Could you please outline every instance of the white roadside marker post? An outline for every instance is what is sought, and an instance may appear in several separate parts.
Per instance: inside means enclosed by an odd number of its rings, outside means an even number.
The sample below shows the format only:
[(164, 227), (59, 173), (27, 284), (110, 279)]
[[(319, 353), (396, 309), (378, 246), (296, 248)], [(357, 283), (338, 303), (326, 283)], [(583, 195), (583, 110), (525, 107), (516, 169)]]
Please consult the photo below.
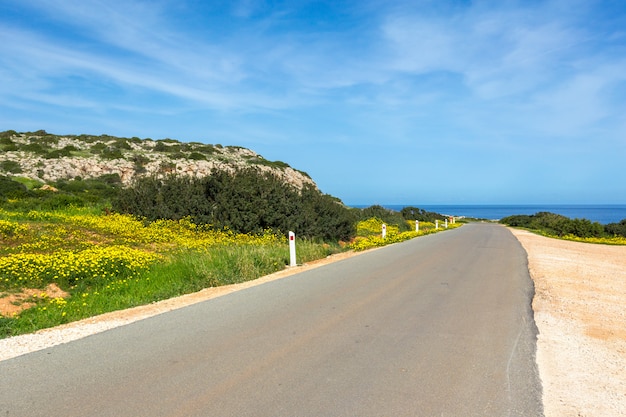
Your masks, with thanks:
[(446, 217), (445, 222), (445, 228), (448, 228), (448, 220)]
[(419, 232), (419, 221), (417, 220), (415, 220), (415, 231), (418, 232)]
[(386, 237), (387, 230), (386, 229), (386, 224), (382, 224), (382, 238), (385, 239)]
[(290, 262), (290, 266), (293, 267), (297, 266), (296, 257), (295, 237), (295, 233), (291, 231), (290, 230), (288, 234), (289, 238)]
[(439, 222), (437, 219), (435, 222), (436, 230), (438, 230), (439, 226)]

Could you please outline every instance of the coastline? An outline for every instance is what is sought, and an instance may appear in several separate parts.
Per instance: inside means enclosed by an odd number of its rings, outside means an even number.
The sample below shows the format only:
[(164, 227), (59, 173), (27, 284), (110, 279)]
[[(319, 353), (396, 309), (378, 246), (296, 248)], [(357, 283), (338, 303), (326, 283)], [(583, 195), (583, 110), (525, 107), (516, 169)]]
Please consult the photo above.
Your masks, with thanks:
[[(585, 218), (593, 222), (598, 222), (602, 224), (617, 223), (626, 218), (626, 204), (522, 204), (518, 205), (506, 204), (499, 204), (435, 205), (385, 204), (380, 204), (385, 208), (396, 211), (400, 211), (405, 207), (417, 207), (430, 212), (435, 212), (452, 216), (490, 220), (497, 221), (505, 217), (513, 215), (530, 215), (545, 211), (563, 215), (569, 218)], [(369, 207), (366, 205), (348, 205), (352, 207), (362, 208)]]

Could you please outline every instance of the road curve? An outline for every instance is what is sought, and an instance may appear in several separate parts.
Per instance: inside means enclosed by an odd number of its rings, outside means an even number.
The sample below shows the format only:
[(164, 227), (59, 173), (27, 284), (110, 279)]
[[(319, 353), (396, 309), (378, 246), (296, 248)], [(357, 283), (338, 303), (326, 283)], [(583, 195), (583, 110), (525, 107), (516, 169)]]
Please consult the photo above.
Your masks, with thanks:
[(390, 246), (286, 278), (257, 286), (52, 348), (0, 362), (0, 416), (360, 416), (542, 416), (541, 387), (535, 361), (536, 331), (530, 306), (533, 290), (523, 248), (506, 228), (491, 224), (470, 224), (457, 229)]

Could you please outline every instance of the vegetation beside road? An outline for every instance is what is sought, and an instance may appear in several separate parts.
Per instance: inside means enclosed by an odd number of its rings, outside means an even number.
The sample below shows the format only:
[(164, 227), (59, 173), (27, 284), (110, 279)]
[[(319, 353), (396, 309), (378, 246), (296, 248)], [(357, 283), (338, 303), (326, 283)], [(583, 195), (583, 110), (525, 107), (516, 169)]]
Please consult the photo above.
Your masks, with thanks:
[(615, 244), (622, 245), (626, 244), (626, 219), (621, 220), (619, 223), (612, 223), (605, 225), (585, 219), (571, 219), (565, 216), (548, 212), (540, 212), (533, 215), (515, 215), (506, 217), (500, 220), (501, 223), (512, 227), (524, 228), (549, 237), (555, 237), (563, 239), (590, 243), (611, 244)]
[[(15, 301), (16, 306), (23, 305), (27, 308), (0, 319), (0, 337), (30, 332), (111, 311), (149, 303), (209, 287), (246, 281), (283, 269), (288, 262), (289, 256), (286, 238), (269, 231), (257, 234), (235, 233), (227, 229), (215, 230), (194, 224), (187, 219), (158, 221), (145, 224), (129, 215), (95, 213), (90, 209), (68, 209), (55, 211), (34, 211), (26, 213), (0, 211), (0, 239), (3, 243), (0, 255), (0, 298), (21, 293), (24, 288), (42, 289), (40, 293)], [(337, 245), (323, 244), (301, 239), (298, 243), (299, 262), (305, 262), (323, 257), (342, 249)], [(49, 298), (44, 289), (52, 283), (67, 294), (63, 297)]]
[[(304, 263), (346, 250), (360, 250), (397, 242), (435, 231), (432, 220), (443, 220), (443, 216), (414, 208), (401, 213), (374, 206), (364, 209), (350, 208), (310, 187), (297, 192), (270, 176), (246, 169), (230, 177), (219, 174), (211, 180), (192, 180), (173, 176), (160, 179), (150, 178), (136, 183), (134, 187), (124, 188), (114, 174), (87, 180), (78, 179), (58, 181), (48, 184), (25, 178), (0, 176), (0, 300), (10, 301), (11, 314), (0, 314), (0, 338), (31, 332), (107, 312), (150, 303), (206, 288), (251, 280), (283, 269), (290, 262), (286, 234), (290, 219), (296, 223), (298, 263)], [(48, 295), (51, 284), (60, 290), (60, 295)], [(387, 238), (381, 239), (382, 223), (387, 224)], [(421, 220), (419, 233), (412, 231), (416, 220)], [(442, 221), (439, 230), (444, 230)]]

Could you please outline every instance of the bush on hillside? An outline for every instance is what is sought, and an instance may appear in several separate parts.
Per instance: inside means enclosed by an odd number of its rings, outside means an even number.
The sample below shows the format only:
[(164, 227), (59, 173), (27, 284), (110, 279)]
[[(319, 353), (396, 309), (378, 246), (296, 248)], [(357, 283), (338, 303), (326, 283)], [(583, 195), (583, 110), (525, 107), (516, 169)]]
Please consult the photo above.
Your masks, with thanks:
[[(38, 210), (54, 210), (71, 206), (78, 207), (90, 206), (103, 204), (108, 205), (110, 200), (115, 197), (122, 184), (118, 174), (108, 174), (97, 178), (87, 179), (61, 180), (51, 183), (54, 189), (35, 189), (31, 190), (24, 184), (8, 177), (0, 176), (0, 201), (4, 208), (23, 211)], [(34, 184), (38, 187), (43, 184)], [(35, 183), (35, 181), (29, 180), (30, 182)]]
[(17, 174), (22, 172), (22, 169), (20, 163), (16, 161), (9, 160), (5, 160), (5, 161), (0, 162), (0, 169), (5, 172)]
[(103, 200), (109, 200), (117, 195), (118, 191), (122, 186), (122, 183), (119, 174), (106, 174), (100, 177), (85, 179), (77, 178), (73, 180), (60, 180), (53, 183), (53, 186), (59, 190), (80, 198), (87, 202), (97, 203)]
[(0, 176), (0, 200), (22, 198), (30, 195), (29, 191), (26, 186), (6, 176)]
[[(0, 132), (0, 140), (5, 139), (9, 139), (14, 136), (18, 135), (18, 133), (14, 130), (8, 130), (6, 131)], [(1, 141), (0, 143), (2, 143)]]
[(113, 203), (114, 210), (143, 217), (150, 221), (165, 219), (178, 220), (188, 216), (195, 224), (209, 224), (216, 228), (226, 227), (238, 233), (257, 233), (269, 229), (286, 233), (291, 230), (303, 237), (331, 240), (347, 240), (355, 235), (355, 219), (351, 212), (336, 199), (308, 186), (299, 191), (272, 174), (249, 168), (231, 174), (215, 169), (210, 176), (199, 178), (171, 175), (164, 178), (148, 177), (140, 178), (130, 187), (121, 191)]

